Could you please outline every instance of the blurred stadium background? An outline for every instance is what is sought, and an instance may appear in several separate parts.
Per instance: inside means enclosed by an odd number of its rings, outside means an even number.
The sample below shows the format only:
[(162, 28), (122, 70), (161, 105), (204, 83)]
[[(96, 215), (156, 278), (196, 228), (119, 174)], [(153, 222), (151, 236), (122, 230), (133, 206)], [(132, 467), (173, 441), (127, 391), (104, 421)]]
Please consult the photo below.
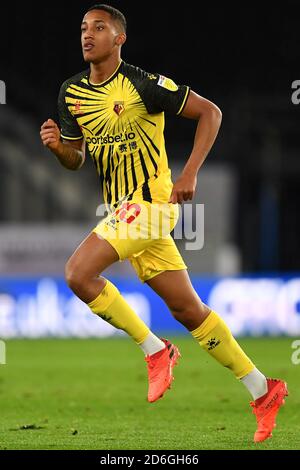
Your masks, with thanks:
[[(201, 9), (187, 2), (175, 9), (172, 2), (145, 4), (145, 9), (134, 2), (113, 1), (113, 5), (122, 10), (128, 19), (128, 40), (123, 49), (123, 59), (150, 72), (158, 72), (190, 86), (197, 92), (215, 102), (223, 110), (223, 124), (216, 143), (200, 173), (195, 202), (205, 204), (205, 243), (201, 251), (185, 250), (184, 241), (177, 241), (199, 295), (223, 316), (237, 336), (300, 336), (300, 256), (299, 179), (300, 175), (299, 128), (300, 106), (292, 103), (292, 81), (299, 79), (299, 35), (297, 2), (287, 1), (285, 5), (267, 4), (201, 4)], [(96, 224), (95, 210), (101, 199), (92, 161), (87, 160), (80, 172), (69, 172), (61, 167), (49, 151), (44, 149), (39, 138), (39, 127), (49, 116), (57, 120), (56, 102), (60, 85), (66, 79), (86, 67), (82, 60), (79, 34), (82, 15), (93, 2), (64, 2), (54, 7), (51, 1), (37, 4), (29, 0), (25, 3), (1, 5), (3, 16), (0, 47), (0, 79), (6, 84), (6, 103), (0, 106), (0, 338), (79, 337), (103, 337), (117, 334), (112, 327), (90, 314), (86, 306), (74, 297), (63, 281), (64, 264), (78, 244)], [(184, 329), (172, 319), (159, 299), (135, 278), (129, 263), (118, 263), (106, 272), (107, 277), (115, 281), (128, 300), (155, 331), (184, 333)], [(192, 147), (195, 123), (183, 119), (168, 117), (166, 127), (166, 142), (173, 179), (179, 173)], [(289, 351), (286, 360), (290, 364)]]

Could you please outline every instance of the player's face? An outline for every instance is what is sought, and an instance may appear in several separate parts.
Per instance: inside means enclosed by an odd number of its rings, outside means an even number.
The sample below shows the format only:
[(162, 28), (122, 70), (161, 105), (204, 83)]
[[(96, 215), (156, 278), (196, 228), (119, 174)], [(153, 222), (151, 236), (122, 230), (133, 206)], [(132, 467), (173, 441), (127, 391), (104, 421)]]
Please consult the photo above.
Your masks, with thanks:
[(92, 10), (85, 15), (81, 27), (81, 40), (84, 59), (87, 62), (97, 63), (103, 61), (108, 57), (120, 46), (119, 42), (120, 38), (120, 31), (117, 30), (117, 24), (112, 19), (108, 12), (100, 10)]

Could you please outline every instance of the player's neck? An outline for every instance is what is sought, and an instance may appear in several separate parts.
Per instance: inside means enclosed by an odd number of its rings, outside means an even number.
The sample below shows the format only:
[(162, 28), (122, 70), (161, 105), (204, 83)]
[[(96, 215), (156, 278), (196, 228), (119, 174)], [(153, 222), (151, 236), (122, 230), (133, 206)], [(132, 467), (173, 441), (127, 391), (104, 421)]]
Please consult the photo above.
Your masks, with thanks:
[(91, 70), (89, 79), (91, 83), (95, 84), (99, 84), (104, 82), (113, 75), (120, 63), (121, 59), (119, 55), (115, 57), (111, 57), (97, 64), (93, 63), (90, 64), (90, 70)]

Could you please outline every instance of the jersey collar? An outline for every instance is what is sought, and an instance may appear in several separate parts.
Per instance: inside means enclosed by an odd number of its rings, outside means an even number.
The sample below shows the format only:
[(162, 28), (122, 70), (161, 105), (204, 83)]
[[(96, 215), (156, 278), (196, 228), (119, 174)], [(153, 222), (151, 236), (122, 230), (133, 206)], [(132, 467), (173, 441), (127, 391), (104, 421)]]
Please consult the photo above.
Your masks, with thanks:
[(87, 76), (87, 80), (89, 85), (93, 87), (99, 87), (104, 86), (113, 79), (114, 79), (118, 72), (120, 67), (123, 62), (123, 60), (121, 60), (117, 67), (111, 76), (103, 82), (97, 84), (90, 82), (89, 75), (90, 77), (90, 69)]

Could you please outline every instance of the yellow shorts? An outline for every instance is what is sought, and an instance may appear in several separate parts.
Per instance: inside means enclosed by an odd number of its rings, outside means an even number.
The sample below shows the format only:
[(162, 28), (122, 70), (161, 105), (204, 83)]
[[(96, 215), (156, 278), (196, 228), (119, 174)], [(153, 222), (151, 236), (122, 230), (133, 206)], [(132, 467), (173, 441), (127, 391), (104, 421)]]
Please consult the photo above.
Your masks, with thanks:
[(170, 233), (175, 226), (178, 219), (178, 205), (170, 204), (155, 204), (143, 201), (133, 200), (124, 202), (118, 207), (114, 213), (110, 214), (106, 217), (94, 228), (93, 232), (109, 242), (118, 253), (120, 261), (128, 259), (131, 263), (141, 281), (143, 282), (152, 278), (162, 272), (169, 270), (179, 270), (187, 268), (180, 254)]

